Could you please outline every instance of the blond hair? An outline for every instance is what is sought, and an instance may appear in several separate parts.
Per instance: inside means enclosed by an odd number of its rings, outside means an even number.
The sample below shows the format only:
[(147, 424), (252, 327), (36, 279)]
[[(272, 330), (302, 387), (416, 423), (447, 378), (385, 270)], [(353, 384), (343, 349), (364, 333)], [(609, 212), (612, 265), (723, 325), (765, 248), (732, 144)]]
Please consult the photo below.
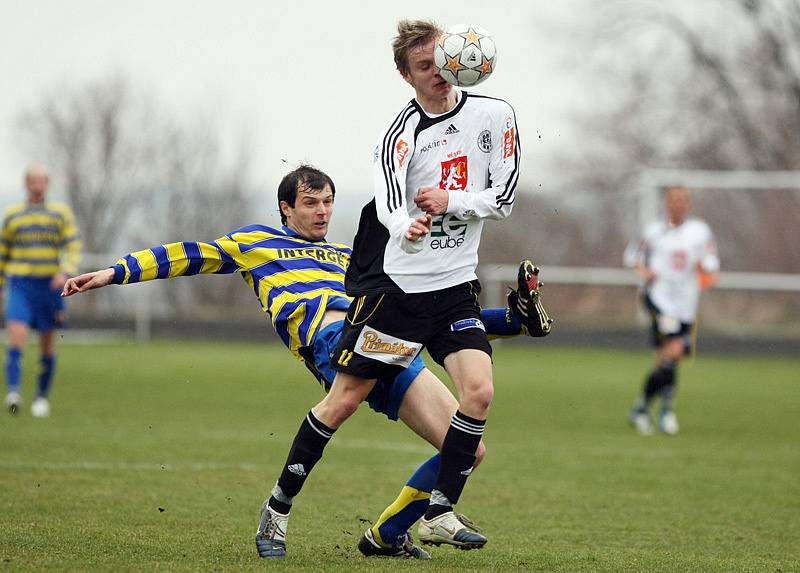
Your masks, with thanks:
[(443, 29), (435, 22), (431, 20), (410, 20), (404, 19), (399, 22), (397, 28), (397, 35), (393, 40), (392, 45), (396, 67), (400, 73), (405, 75), (409, 72), (408, 59), (411, 51), (428, 43), (443, 34)]

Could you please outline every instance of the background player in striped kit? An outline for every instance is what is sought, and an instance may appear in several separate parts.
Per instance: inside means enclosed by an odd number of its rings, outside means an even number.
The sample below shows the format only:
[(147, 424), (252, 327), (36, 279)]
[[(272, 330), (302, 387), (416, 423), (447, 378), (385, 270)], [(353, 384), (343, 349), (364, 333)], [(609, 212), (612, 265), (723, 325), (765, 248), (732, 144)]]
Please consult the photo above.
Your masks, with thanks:
[(54, 373), (56, 358), (56, 344), (55, 329), (61, 326), (64, 318), (64, 304), (59, 294), (68, 276), (77, 273), (81, 245), (72, 212), (67, 205), (46, 200), (49, 183), (48, 173), (44, 167), (32, 166), (25, 173), (27, 200), (9, 207), (4, 214), (0, 239), (0, 289), (5, 288), (5, 312), (8, 340), (5, 371), (7, 391), (4, 406), (14, 415), (21, 407), (21, 360), (30, 327), (39, 331), (41, 370), (39, 374), (36, 396), (31, 405), (31, 414), (37, 417), (47, 417), (50, 412), (49, 395)]
[[(239, 272), (253, 289), (283, 342), (296, 358), (302, 360), (326, 390), (330, 389), (335, 374), (331, 367), (331, 352), (341, 334), (342, 320), (350, 302), (344, 291), (344, 274), (350, 260), (350, 247), (328, 243), (324, 239), (332, 213), (335, 186), (327, 175), (309, 166), (301, 166), (283, 179), (277, 192), (284, 228), (274, 229), (259, 225), (244, 227), (210, 243), (184, 242), (163, 245), (126, 255), (111, 268), (84, 274), (68, 281), (63, 289), (66, 296), (113, 284), (131, 284), (140, 281), (208, 273), (223, 274)], [(393, 419), (400, 418), (414, 431), (438, 449), (447, 429), (446, 417), (457, 409), (457, 401), (437, 377), (426, 368), (419, 357), (408, 367), (395, 378), (381, 380), (366, 398), (371, 408)], [(407, 530), (425, 511), (440, 460), (438, 453), (423, 464), (411, 478), (395, 500), (361, 538), (358, 548), (366, 555), (402, 555), (425, 558), (427, 553), (413, 544)], [(482, 310), (482, 317), (491, 333), (499, 337), (528, 333), (526, 316), (537, 311), (525, 299), (529, 292), (525, 281), (521, 298), (515, 290), (509, 295), (512, 308)], [(269, 536), (270, 545), (277, 548), (285, 535), (286, 519), (275, 521), (275, 530), (268, 531), (263, 520), (259, 527), (259, 537)], [(483, 445), (478, 450), (478, 461), (483, 457)], [(530, 274), (532, 270), (529, 263), (523, 266)]]
[(688, 217), (691, 206), (690, 192), (685, 187), (676, 186), (666, 189), (665, 196), (666, 219), (648, 224), (639, 237), (629, 244), (624, 254), (625, 263), (644, 279), (643, 302), (652, 319), (653, 342), (656, 347), (656, 364), (645, 380), (641, 395), (629, 414), (629, 422), (641, 433), (648, 436), (654, 432), (649, 407), (656, 395), (661, 397), (661, 411), (659, 417), (659, 430), (671, 436), (680, 431), (674, 409), (674, 398), (677, 380), (677, 366), (681, 358), (692, 351), (692, 336), (701, 288), (713, 286), (718, 280), (719, 262), (715, 240), (709, 226), (702, 220)]

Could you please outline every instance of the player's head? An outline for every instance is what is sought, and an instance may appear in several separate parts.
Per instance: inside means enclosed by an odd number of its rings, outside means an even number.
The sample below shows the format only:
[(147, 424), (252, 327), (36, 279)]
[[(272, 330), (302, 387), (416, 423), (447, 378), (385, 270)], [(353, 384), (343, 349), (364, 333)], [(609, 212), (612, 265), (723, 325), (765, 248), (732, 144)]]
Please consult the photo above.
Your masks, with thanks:
[(686, 218), (691, 208), (691, 197), (689, 191), (686, 187), (678, 185), (666, 187), (664, 195), (665, 207), (669, 221), (673, 224), (681, 224)]
[(306, 239), (317, 241), (325, 238), (332, 213), (335, 191), (335, 187), (331, 178), (323, 172), (309, 165), (302, 165), (282, 178), (278, 188), (278, 202), (282, 223)]
[(446, 97), (453, 86), (445, 81), (439, 73), (434, 61), (434, 49), (436, 41), (444, 32), (435, 22), (419, 20), (402, 20), (398, 23), (397, 34), (392, 43), (394, 58), (397, 69), (405, 80), (416, 90), (418, 99)]
[(32, 165), (25, 171), (25, 184), (29, 201), (32, 203), (40, 203), (43, 201), (49, 185), (49, 176), (46, 168), (40, 165)]

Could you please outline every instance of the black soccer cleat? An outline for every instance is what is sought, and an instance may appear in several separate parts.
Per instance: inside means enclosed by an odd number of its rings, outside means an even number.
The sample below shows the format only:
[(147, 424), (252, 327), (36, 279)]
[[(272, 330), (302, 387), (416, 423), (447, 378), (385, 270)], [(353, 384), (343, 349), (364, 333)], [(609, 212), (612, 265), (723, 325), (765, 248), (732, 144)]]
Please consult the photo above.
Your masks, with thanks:
[(390, 547), (385, 547), (379, 544), (374, 538), (371, 528), (369, 528), (361, 537), (358, 543), (358, 549), (366, 557), (378, 556), (426, 560), (432, 559), (430, 554), (422, 548), (414, 544), (411, 534), (408, 532), (398, 537), (397, 542)]
[(553, 322), (543, 307), (541, 301), (540, 289), (543, 284), (538, 280), (539, 270), (531, 261), (526, 259), (520, 263), (517, 280), (517, 289), (512, 289), (508, 295), (508, 306), (521, 320), (527, 334), (533, 337), (543, 337), (550, 333)]

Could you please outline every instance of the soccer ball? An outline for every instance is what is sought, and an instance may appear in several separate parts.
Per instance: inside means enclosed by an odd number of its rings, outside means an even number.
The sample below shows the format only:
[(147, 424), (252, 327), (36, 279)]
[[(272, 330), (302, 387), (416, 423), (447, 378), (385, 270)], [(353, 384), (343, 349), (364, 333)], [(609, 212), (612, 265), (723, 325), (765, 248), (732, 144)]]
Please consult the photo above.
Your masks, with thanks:
[(444, 79), (453, 85), (465, 87), (473, 86), (482, 82), (492, 74), (496, 64), (496, 48), (493, 40), (487, 31), (478, 26), (470, 24), (460, 24), (451, 27), (438, 39), (434, 51), (435, 63)]

